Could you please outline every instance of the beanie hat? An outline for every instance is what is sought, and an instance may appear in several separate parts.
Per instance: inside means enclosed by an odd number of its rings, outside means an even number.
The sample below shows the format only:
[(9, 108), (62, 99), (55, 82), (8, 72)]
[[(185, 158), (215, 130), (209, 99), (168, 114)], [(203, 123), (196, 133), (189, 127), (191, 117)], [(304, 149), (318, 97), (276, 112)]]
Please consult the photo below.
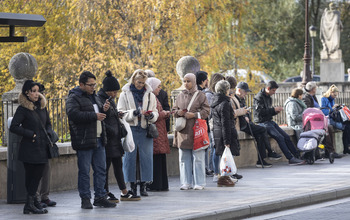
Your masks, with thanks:
[(195, 73), (196, 77), (196, 84), (199, 85), (208, 78), (208, 73), (207, 73), (203, 71), (199, 71)]
[(109, 70), (105, 73), (106, 75), (106, 76), (102, 83), (103, 83), (103, 90), (106, 91), (116, 91), (120, 89), (120, 86), (118, 80), (114, 77), (112, 75), (111, 71)]
[(161, 83), (162, 82), (158, 79), (154, 77), (150, 78), (148, 78), (146, 82), (147, 82), (148, 86), (149, 84), (150, 86), (154, 92), (155, 89), (156, 90)]

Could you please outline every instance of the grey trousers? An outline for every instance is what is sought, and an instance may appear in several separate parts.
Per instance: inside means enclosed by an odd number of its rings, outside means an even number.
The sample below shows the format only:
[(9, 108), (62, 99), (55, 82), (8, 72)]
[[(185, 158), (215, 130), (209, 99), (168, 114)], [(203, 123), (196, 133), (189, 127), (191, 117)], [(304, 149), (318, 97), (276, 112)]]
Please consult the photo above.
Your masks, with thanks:
[(45, 164), (45, 168), (44, 169), (42, 178), (40, 181), (36, 195), (39, 200), (40, 201), (49, 199), (48, 197), (50, 189), (50, 183), (51, 171), (50, 160)]

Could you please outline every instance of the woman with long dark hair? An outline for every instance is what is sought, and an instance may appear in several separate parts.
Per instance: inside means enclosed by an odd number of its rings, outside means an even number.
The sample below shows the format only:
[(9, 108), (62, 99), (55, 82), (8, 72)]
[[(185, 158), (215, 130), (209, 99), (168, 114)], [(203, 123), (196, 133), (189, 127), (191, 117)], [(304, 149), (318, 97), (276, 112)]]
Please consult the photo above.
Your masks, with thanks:
[(22, 161), (25, 169), (25, 185), (27, 193), (27, 197), (23, 212), (25, 214), (44, 214), (48, 212), (47, 210), (43, 208), (35, 196), (38, 188), (39, 183), (42, 177), (45, 166), (48, 161), (48, 141), (44, 130), (42, 127), (42, 123), (47, 131), (51, 126), (48, 112), (46, 108), (46, 100), (44, 96), (39, 93), (39, 84), (31, 80), (26, 80), (22, 88), (22, 91), (19, 96), (19, 105), (14, 116), (10, 127), (10, 131), (23, 137), (20, 143), (18, 155), (18, 160)]

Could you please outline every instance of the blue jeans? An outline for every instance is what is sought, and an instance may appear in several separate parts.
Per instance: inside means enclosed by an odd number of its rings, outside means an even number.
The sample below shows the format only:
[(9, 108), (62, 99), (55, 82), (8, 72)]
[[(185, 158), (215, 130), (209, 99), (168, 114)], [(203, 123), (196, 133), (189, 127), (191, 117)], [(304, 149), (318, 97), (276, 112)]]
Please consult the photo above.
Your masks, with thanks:
[(260, 123), (259, 125), (263, 126), (266, 128), (267, 132), (272, 138), (276, 140), (280, 148), (287, 159), (290, 160), (293, 156), (297, 157), (299, 154), (296, 148), (292, 142), (288, 134), (281, 129), (274, 121), (267, 121), (269, 122)]
[(123, 163), (123, 167), (124, 177), (126, 182), (136, 182), (137, 178), (136, 177), (137, 155), (137, 151), (139, 153), (140, 175), (140, 182), (149, 182), (153, 181), (153, 138), (146, 138), (147, 131), (140, 126), (131, 126), (132, 133), (135, 145), (135, 150), (132, 152), (125, 152)]
[(214, 170), (213, 159), (214, 143), (214, 141), (212, 137), (212, 132), (209, 133), (209, 137), (210, 143), (209, 148), (206, 149), (205, 158), (205, 165), (206, 169), (210, 170)]
[(212, 159), (213, 163), (213, 168), (214, 174), (220, 174), (220, 161), (221, 157), (218, 155), (216, 155), (215, 150), (215, 146), (213, 149), (213, 155)]
[(179, 149), (179, 157), (180, 175), (180, 179), (181, 185), (192, 185), (193, 179), (194, 181), (194, 185), (204, 186), (206, 185), (205, 170), (205, 150), (194, 151), (189, 149)]
[(78, 188), (79, 194), (81, 198), (87, 198), (91, 199), (90, 184), (90, 166), (92, 166), (93, 172), (93, 180), (94, 184), (95, 198), (99, 198), (105, 196), (106, 192), (104, 188), (106, 177), (106, 163), (105, 148), (103, 147), (101, 138), (97, 138), (97, 148), (92, 149), (88, 150), (77, 150), (78, 167), (79, 171), (78, 172)]

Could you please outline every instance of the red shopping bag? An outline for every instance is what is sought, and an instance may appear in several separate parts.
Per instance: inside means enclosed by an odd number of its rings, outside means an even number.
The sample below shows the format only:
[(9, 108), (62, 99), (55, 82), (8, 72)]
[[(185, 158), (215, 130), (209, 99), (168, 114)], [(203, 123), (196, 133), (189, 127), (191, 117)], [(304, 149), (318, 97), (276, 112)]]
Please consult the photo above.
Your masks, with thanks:
[(348, 119), (349, 121), (350, 119), (350, 109), (346, 106), (345, 105), (342, 109), (347, 117)]
[(193, 150), (195, 151), (208, 148), (209, 144), (210, 144), (209, 139), (207, 125), (206, 121), (202, 119), (196, 119), (195, 124), (193, 128), (194, 136), (194, 141)]

